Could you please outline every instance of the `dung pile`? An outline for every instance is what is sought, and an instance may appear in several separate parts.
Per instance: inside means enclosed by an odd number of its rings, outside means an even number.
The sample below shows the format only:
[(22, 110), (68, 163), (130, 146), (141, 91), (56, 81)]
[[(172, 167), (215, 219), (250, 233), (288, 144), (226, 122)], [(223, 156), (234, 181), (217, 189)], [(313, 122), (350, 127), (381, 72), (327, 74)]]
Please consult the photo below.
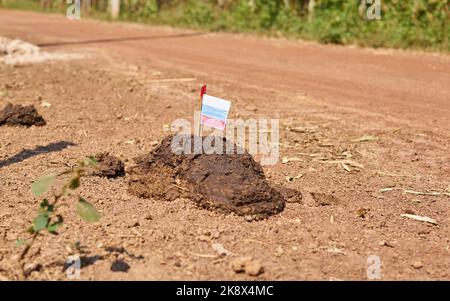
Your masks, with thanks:
[(29, 127), (33, 125), (38, 126), (42, 126), (46, 125), (46, 123), (42, 116), (38, 114), (36, 110), (33, 106), (29, 106), (13, 105), (9, 102), (4, 109), (0, 111), (0, 125), (17, 126), (24, 126)]
[[(238, 215), (245, 216), (248, 220), (265, 218), (269, 216), (280, 212), (284, 209), (285, 201), (282, 195), (268, 184), (261, 166), (246, 152), (242, 154), (236, 154), (237, 145), (230, 144), (233, 150), (232, 154), (226, 153), (227, 140), (220, 138), (223, 143), (223, 154), (210, 153), (206, 149), (200, 154), (176, 154), (172, 149), (171, 144), (175, 136), (168, 136), (149, 154), (135, 159), (137, 165), (130, 170), (129, 192), (140, 197), (161, 199), (170, 201), (180, 197), (191, 199), (200, 207), (226, 213), (233, 212)], [(194, 141), (201, 139), (184, 135), (183, 139), (194, 149)], [(211, 147), (216, 146), (212, 141)]]

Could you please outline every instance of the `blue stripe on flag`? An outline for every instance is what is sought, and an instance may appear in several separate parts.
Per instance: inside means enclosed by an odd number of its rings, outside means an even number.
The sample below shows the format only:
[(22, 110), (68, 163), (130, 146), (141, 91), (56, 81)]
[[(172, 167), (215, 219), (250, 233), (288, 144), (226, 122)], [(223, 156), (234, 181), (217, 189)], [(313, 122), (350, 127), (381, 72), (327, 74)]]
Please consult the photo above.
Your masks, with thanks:
[(205, 105), (203, 105), (202, 108), (202, 115), (206, 116), (220, 120), (226, 120), (227, 118), (227, 114), (228, 112), (211, 106)]

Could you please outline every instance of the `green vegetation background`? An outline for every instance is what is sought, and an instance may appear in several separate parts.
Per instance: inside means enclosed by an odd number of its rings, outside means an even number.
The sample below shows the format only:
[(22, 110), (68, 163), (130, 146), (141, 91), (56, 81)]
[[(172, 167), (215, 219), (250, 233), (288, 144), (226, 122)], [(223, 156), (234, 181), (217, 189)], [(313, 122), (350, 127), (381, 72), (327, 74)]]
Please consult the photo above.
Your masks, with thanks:
[[(313, 11), (309, 5), (311, 0), (121, 0), (120, 20), (169, 25), (216, 31), (253, 32), (270, 35), (294, 37), (326, 43), (345, 44), (355, 44), (363, 46), (401, 48), (426, 49), (450, 52), (450, 30), (449, 25), (450, 13), (449, 0), (382, 0), (381, 20), (366, 20), (366, 6), (361, 6), (361, 0), (315, 0)], [(0, 0), (0, 6), (14, 8), (65, 12), (67, 8), (66, 0)], [(91, 8), (82, 12), (82, 16), (108, 18), (108, 0), (90, 0)], [(83, 6), (88, 0), (81, 0)]]

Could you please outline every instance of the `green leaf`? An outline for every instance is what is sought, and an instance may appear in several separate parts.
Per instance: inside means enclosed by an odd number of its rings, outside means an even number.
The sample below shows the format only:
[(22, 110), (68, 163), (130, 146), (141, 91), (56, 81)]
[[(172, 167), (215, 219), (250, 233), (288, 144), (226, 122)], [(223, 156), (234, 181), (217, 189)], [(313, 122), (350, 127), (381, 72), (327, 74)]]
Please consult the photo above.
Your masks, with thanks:
[(49, 232), (53, 234), (57, 234), (57, 231), (59, 227), (63, 224), (63, 217), (61, 215), (57, 215), (57, 221), (47, 226), (48, 233)]
[(56, 224), (54, 224), (47, 226), (47, 228), (48, 232), (54, 234), (58, 234), (57, 231), (60, 225)]
[(97, 165), (97, 161), (94, 157), (90, 156), (86, 158), (83, 163), (84, 163), (85, 166), (95, 166)]
[(80, 216), (82, 219), (88, 222), (95, 222), (99, 220), (100, 216), (99, 212), (95, 209), (95, 207), (81, 197), (79, 197), (79, 201), (76, 205), (76, 211)]
[(32, 184), (31, 188), (32, 192), (35, 196), (39, 196), (45, 193), (52, 185), (56, 177), (56, 174), (51, 174), (39, 178)]
[(49, 220), (49, 218), (47, 215), (41, 214), (40, 213), (33, 221), (33, 228), (34, 232), (38, 232), (46, 228)]
[(72, 178), (69, 183), (69, 188), (73, 190), (77, 189), (78, 187), (79, 189), (80, 183), (80, 178), (81, 177), (77, 176), (73, 178)]

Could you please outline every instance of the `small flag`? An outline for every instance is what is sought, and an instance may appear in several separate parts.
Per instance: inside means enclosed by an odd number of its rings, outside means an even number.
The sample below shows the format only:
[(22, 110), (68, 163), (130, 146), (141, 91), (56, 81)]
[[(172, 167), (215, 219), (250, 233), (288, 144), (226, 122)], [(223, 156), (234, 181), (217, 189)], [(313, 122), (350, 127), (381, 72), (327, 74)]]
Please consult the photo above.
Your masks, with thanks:
[(201, 124), (204, 125), (221, 130), (225, 129), (228, 113), (232, 102), (215, 97), (205, 94), (203, 97), (202, 107), (201, 114)]

